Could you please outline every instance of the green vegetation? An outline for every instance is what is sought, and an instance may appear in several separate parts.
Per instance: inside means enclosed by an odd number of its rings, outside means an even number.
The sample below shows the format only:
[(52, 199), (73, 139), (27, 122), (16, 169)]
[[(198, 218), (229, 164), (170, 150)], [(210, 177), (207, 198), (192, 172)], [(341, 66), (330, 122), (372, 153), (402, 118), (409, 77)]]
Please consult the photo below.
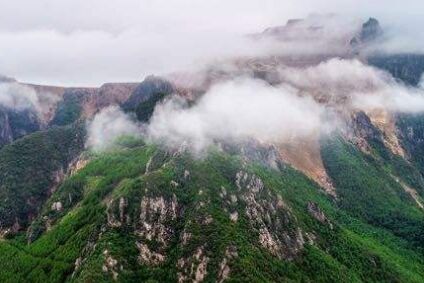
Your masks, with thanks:
[(164, 99), (167, 95), (168, 94), (163, 93), (160, 93), (153, 95), (148, 99), (138, 104), (136, 108), (135, 107), (135, 112), (138, 120), (142, 122), (148, 122), (154, 111), (156, 104)]
[(406, 114), (402, 115), (399, 115), (397, 119), (397, 126), (402, 133), (401, 138), (402, 145), (405, 149), (408, 155), (408, 156), (421, 173), (424, 174), (424, 116), (421, 114)]
[[(402, 187), (395, 177), (404, 168), (398, 159), (390, 161), (386, 159), (384, 164), (378, 157), (363, 154), (357, 149), (340, 138), (335, 138), (325, 142), (322, 151), (323, 160), (328, 173), (333, 180), (340, 198), (338, 205), (350, 214), (363, 220), (377, 227), (382, 227), (387, 229), (395, 235), (407, 240), (411, 245), (423, 249), (424, 214), (412, 198)], [(414, 179), (410, 176), (410, 184)]]
[[(203, 256), (207, 257), (205, 282), (215, 282), (221, 275), (221, 264), (226, 256), (229, 269), (228, 282), (422, 282), (424, 278), (424, 263), (420, 254), (410, 247), (403, 234), (378, 218), (381, 209), (395, 212), (398, 208), (407, 211), (402, 215), (416, 219), (419, 214), (414, 208), (412, 201), (404, 197), (401, 188), (384, 177), (381, 181), (378, 167), (341, 140), (333, 141), (334, 153), (323, 151), (330, 171), (340, 187), (340, 200), (335, 202), (320, 191), (317, 185), (295, 170), (285, 167), (278, 171), (255, 164), (244, 165), (238, 156), (214, 152), (199, 161), (184, 153), (167, 153), (153, 146), (125, 139), (121, 145), (127, 145), (102, 154), (87, 154), (92, 161), (82, 169), (70, 177), (53, 193), (31, 227), (30, 244), (22, 233), (11, 239), (0, 242), (0, 282), (113, 282), (115, 277), (118, 282), (176, 282), (181, 274), (188, 276), (193, 262), (195, 271)], [(266, 227), (274, 237), (286, 232), (293, 239), (300, 230), (304, 235), (304, 246), (296, 252), (296, 242), (287, 242), (286, 250), (292, 252), (293, 256), (280, 258), (259, 243), (260, 227)], [(264, 187), (254, 194), (244, 185), (237, 186), (236, 176), (240, 171), (261, 179)], [(142, 261), (136, 243), (144, 243), (151, 251), (165, 255), (164, 261), (155, 266)], [(316, 203), (329, 220), (327, 224), (318, 221), (306, 210), (310, 202)], [(368, 186), (376, 187), (368, 193), (373, 205), (367, 207), (350, 203), (353, 197), (360, 197)], [(146, 237), (143, 222), (149, 223), (165, 233)], [(255, 218), (248, 218), (247, 209), (255, 208), (259, 213)], [(64, 205), (61, 211), (51, 209), (52, 202), (60, 202)], [(231, 211), (238, 211), (238, 220), (234, 222), (228, 217)], [(336, 169), (345, 163), (348, 173), (343, 175)], [(376, 192), (377, 188), (385, 194), (381, 200)], [(387, 202), (397, 208), (380, 207)], [(199, 248), (202, 252), (198, 259), (193, 259)], [(234, 251), (232, 257), (227, 257), (230, 246)], [(280, 206), (276, 211), (261, 208)], [(117, 264), (107, 265), (108, 258)], [(283, 203), (277, 206), (278, 195)], [(183, 235), (190, 235), (184, 244)], [(172, 210), (175, 203), (175, 217)]]
[(77, 95), (65, 95), (63, 100), (58, 104), (55, 115), (50, 123), (52, 125), (62, 126), (71, 124), (75, 122), (80, 118), (82, 110), (80, 99), (82, 99)]
[(42, 206), (49, 195), (49, 191), (54, 188), (55, 182), (59, 181), (60, 176), (64, 174), (69, 163), (73, 159), (82, 151), (84, 143), (84, 131), (82, 125), (78, 124), (73, 126), (63, 127), (56, 127), (46, 131), (36, 132), (3, 147), (0, 151), (0, 217), (1, 229), (5, 230), (9, 228), (15, 229), (27, 226), (31, 220), (36, 216), (40, 207)]
[(385, 55), (373, 56), (368, 59), (368, 63), (376, 67), (380, 68), (389, 72), (393, 77), (398, 79), (402, 81), (407, 84), (415, 86), (420, 82), (422, 74), (424, 70), (424, 56), (420, 54), (396, 54), (392, 55)]

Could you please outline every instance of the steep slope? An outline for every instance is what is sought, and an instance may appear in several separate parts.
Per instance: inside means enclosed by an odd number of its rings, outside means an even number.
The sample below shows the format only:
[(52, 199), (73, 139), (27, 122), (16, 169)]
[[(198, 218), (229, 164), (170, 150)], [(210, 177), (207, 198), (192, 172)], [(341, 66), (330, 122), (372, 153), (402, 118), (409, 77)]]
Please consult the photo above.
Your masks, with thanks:
[(37, 115), (33, 111), (29, 110), (15, 110), (0, 106), (0, 148), (5, 145), (30, 133), (40, 130), (40, 124)]
[[(192, 156), (183, 146), (178, 150), (165, 149), (135, 138), (122, 137), (112, 148), (100, 153), (84, 150), (85, 132), (84, 122), (108, 105), (121, 105), (125, 111), (134, 113), (139, 121), (148, 122), (156, 105), (175, 92), (180, 95), (190, 93), (188, 107), (215, 82), (239, 75), (249, 75), (275, 85), (284, 81), (276, 72), (281, 65), (300, 67), (316, 65), (335, 54), (322, 54), (303, 57), (259, 58), (239, 60), (238, 70), (210, 71), (194, 89), (152, 75), (139, 84), (106, 84), (99, 88), (60, 88), (33, 86), (38, 92), (49, 91), (61, 98), (53, 106), (49, 106), (42, 119), (33, 124), (31, 113), (18, 115), (8, 109), (0, 112), (0, 136), (7, 144), (0, 151), (0, 282), (348, 282), (424, 282), (424, 115), (398, 115), (379, 109), (375, 111), (347, 111), (342, 113), (347, 127), (323, 138), (318, 134), (275, 144), (266, 144), (255, 140), (237, 144), (220, 143), (201, 158)], [(389, 57), (385, 56), (367, 58), (370, 63), (391, 73), (406, 84), (417, 85), (422, 71), (421, 57), (410, 55)], [(323, 34), (322, 28), (295, 20), (282, 27), (268, 29), (260, 35), (295, 40), (298, 32), (305, 32), (305, 39), (316, 39)], [(358, 48), (375, 40), (381, 35), (381, 29), (376, 19), (370, 19), (358, 32), (350, 47)], [(299, 95), (309, 95), (322, 104), (330, 100), (306, 90)], [(330, 102), (337, 104), (344, 110), (343, 98)], [(341, 56), (353, 56), (346, 49)]]
[(113, 105), (118, 105), (126, 101), (132, 94), (135, 90), (138, 84), (134, 83), (107, 83), (98, 88), (69, 88), (64, 90), (63, 97), (61, 101), (58, 104), (54, 115), (49, 123), (51, 125), (68, 125), (80, 119), (90, 118), (103, 108)]
[[(0, 243), (0, 277), (1, 281), (61, 282), (67, 280), (77, 282), (129, 282), (138, 281), (161, 282), (232, 282), (274, 282), (289, 281), (302, 282), (421, 282), (424, 277), (422, 259), (401, 239), (385, 231), (366, 224), (359, 218), (351, 216), (322, 194), (317, 186), (299, 173), (288, 167), (277, 170), (244, 161), (239, 157), (216, 152), (202, 160), (193, 159), (184, 152), (167, 152), (145, 144), (118, 149), (112, 152), (91, 157), (92, 161), (70, 177), (53, 193), (40, 215), (38, 225), (48, 228), (26, 246), (24, 235)], [(61, 202), (60, 210), (52, 204)]]
[(148, 76), (134, 90), (128, 98), (122, 105), (122, 108), (126, 111), (130, 111), (135, 113), (138, 119), (143, 122), (147, 122), (152, 114), (155, 106), (158, 102), (162, 101), (166, 96), (174, 92), (175, 88), (172, 83), (162, 78), (154, 76)]
[(379, 68), (386, 70), (392, 74), (395, 77), (408, 84), (417, 86), (420, 81), (422, 74), (424, 71), (424, 55), (418, 54), (390, 54), (388, 55), (373, 55), (367, 59), (368, 63)]
[(2, 200), (0, 204), (0, 233), (2, 236), (13, 233), (25, 228), (37, 215), (39, 210), (46, 200), (53, 192), (62, 180), (70, 162), (80, 153), (83, 148), (84, 142), (84, 132), (83, 125), (80, 124), (62, 128), (55, 128), (45, 131), (34, 133), (3, 147), (0, 151), (0, 199)]

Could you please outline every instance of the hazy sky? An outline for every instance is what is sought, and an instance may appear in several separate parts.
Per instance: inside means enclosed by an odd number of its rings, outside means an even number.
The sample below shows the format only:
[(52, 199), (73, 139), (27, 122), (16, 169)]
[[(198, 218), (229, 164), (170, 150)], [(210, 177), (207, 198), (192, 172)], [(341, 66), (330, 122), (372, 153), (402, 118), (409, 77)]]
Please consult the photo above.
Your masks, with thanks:
[(140, 81), (146, 74), (169, 72), (193, 64), (201, 63), (199, 60), (210, 55), (216, 56), (237, 53), (244, 46), (228, 43), (241, 34), (263, 30), (269, 26), (283, 24), (289, 18), (303, 17), (311, 13), (334, 13), (363, 18), (374, 16), (380, 18), (383, 23), (400, 23), (411, 26), (422, 27), (416, 21), (424, 12), (424, 4), (422, 0), (254, 0), (78, 0), (0, 0), (0, 74), (14, 77), (21, 81), (46, 84), (69, 85), (99, 85), (104, 82), (115, 81)]

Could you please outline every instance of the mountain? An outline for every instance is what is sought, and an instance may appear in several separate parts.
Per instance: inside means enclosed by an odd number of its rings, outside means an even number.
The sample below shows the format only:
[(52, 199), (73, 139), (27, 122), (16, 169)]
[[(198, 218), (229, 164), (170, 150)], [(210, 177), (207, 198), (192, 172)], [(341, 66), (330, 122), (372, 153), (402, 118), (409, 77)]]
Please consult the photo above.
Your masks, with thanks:
[[(148, 76), (139, 83), (107, 83), (98, 88), (67, 88), (26, 84), (11, 80), (2, 80), (8, 95), (16, 98), (16, 103), (4, 103), (0, 110), (0, 282), (424, 282), (424, 114), (420, 111), (398, 111), (385, 105), (369, 110), (353, 99), (357, 92), (373, 95), (387, 92), (386, 87), (396, 85), (395, 91), (417, 90), (424, 67), (421, 54), (402, 54), (366, 53), (366, 45), (378, 43), (383, 30), (377, 20), (372, 18), (348, 35), (330, 37), (339, 41), (336, 54), (323, 53), (237, 58), (223, 66), (211, 65), (203, 73), (188, 76), (192, 83), (183, 83), (185, 74), (164, 77)], [(158, 105), (168, 105), (169, 111), (176, 110), (172, 100), (182, 101), (178, 112), (195, 110), (205, 96), (222, 87), (221, 82), (235, 81), (228, 95), (235, 93), (241, 78), (249, 77), (276, 89), (282, 85), (289, 85), (295, 95), (317, 103), (324, 108), (322, 116), (337, 115), (341, 127), (335, 127), (329, 135), (315, 131), (274, 142), (251, 138), (244, 140), (215, 139), (205, 152), (198, 154), (186, 143), (171, 146), (149, 139), (149, 135), (120, 136), (107, 151), (90, 148), (86, 143), (91, 127), (106, 109), (121, 109), (123, 116), (114, 116), (105, 122), (113, 131), (99, 130), (103, 141), (124, 121), (123, 128), (147, 128)], [(270, 36), (282, 41), (297, 41), (296, 33), (302, 32), (301, 42), (324, 36), (325, 25), (310, 24), (307, 20), (291, 20), (284, 26), (270, 28), (252, 38), (258, 41)], [(356, 77), (364, 74), (365, 79), (350, 84), (350, 76), (338, 78), (343, 68), (352, 68)], [(181, 118), (182, 127), (197, 128)], [(176, 138), (178, 131), (174, 126), (171, 138)], [(325, 68), (330, 68), (330, 79), (325, 76)], [(290, 106), (294, 108), (298, 100), (292, 100)], [(296, 128), (302, 125), (284, 125)], [(368, 97), (361, 96), (360, 103)]]
[(383, 29), (382, 29), (378, 20), (374, 18), (370, 18), (368, 21), (363, 24), (357, 36), (354, 37), (350, 42), (350, 44), (354, 47), (356, 47), (361, 44), (365, 44), (370, 43), (376, 40), (383, 35)]
[(79, 120), (92, 117), (100, 110), (110, 105), (119, 104), (127, 100), (137, 86), (137, 83), (107, 83), (98, 88), (68, 88), (49, 86), (45, 86), (21, 83), (14, 80), (9, 79), (0, 81), (0, 91), (12, 96), (18, 96), (25, 100), (28, 96), (30, 101), (23, 101), (30, 105), (23, 107), (21, 105), (5, 106), (0, 104), (0, 147), (31, 133), (41, 130), (48, 129), (53, 126), (62, 126), (71, 124)]

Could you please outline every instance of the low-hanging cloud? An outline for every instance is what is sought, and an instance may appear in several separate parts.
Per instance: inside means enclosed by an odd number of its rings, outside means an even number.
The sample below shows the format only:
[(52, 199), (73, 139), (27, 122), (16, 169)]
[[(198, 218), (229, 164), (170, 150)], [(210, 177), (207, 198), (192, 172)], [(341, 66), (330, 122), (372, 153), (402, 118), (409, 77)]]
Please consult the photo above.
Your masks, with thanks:
[(59, 97), (47, 92), (38, 92), (32, 87), (15, 82), (5, 82), (0, 84), (0, 105), (6, 108), (17, 111), (32, 110), (37, 114), (39, 118), (43, 118), (43, 116), (49, 109), (53, 104), (57, 103), (60, 98)]
[[(21, 81), (43, 84), (56, 84), (70, 86), (97, 86), (108, 81), (140, 81), (143, 76), (150, 74), (161, 74), (198, 64), (203, 61), (222, 56), (260, 54), (264, 48), (269, 53), (269, 49), (291, 53), (314, 52), (318, 49), (334, 52), (340, 50), (337, 41), (330, 44), (325, 40), (337, 38), (355, 25), (343, 25), (337, 20), (331, 29), (323, 29), (312, 42), (287, 42), (281, 46), (268, 44), (257, 47), (243, 40), (243, 35), (259, 32), (269, 27), (282, 25), (290, 18), (304, 18), (311, 13), (329, 14), (334, 13), (340, 14), (347, 18), (359, 18), (361, 23), (371, 16), (381, 19), (381, 23), (391, 23), (395, 14), (403, 20), (412, 16), (407, 11), (422, 11), (422, 1), (416, 0), (405, 1), (385, 0), (368, 1), (364, 0), (348, 0), (344, 1), (328, 0), (235, 0), (231, 1), (217, 0), (206, 1), (186, 0), (171, 1), (159, 0), (112, 0), (107, 2), (99, 0), (84, 1), (80, 0), (67, 0), (57, 1), (49, 0), (31, 1), (27, 0), (13, 1), (0, 0), (1, 5), (0, 16), (0, 73), (15, 77)], [(418, 31), (422, 24), (418, 24), (419, 16), (411, 20)], [(313, 23), (313, 27), (320, 27), (321, 22)]]
[(265, 142), (279, 142), (289, 140), (293, 138), (305, 136), (329, 126), (323, 118), (325, 111), (323, 106), (318, 104), (311, 97), (301, 97), (297, 95), (296, 90), (286, 86), (273, 87), (262, 81), (246, 78), (240, 78), (235, 80), (214, 85), (194, 106), (187, 108), (179, 99), (172, 99), (157, 107), (147, 128), (147, 134), (150, 139), (161, 142), (171, 146), (175, 146), (185, 142), (191, 145), (195, 151), (201, 151), (216, 141), (227, 141), (240, 142), (247, 139), (254, 139)]
[(86, 143), (86, 147), (96, 151), (100, 151), (105, 150), (114, 145), (117, 139), (122, 136), (140, 136), (140, 127), (134, 122), (133, 122), (129, 116), (120, 110), (119, 106), (111, 106), (102, 110), (97, 114), (95, 116), (92, 121), (88, 122), (87, 127), (88, 135)]
[(198, 153), (203, 151), (216, 142), (229, 142), (238, 143), (253, 139), (268, 143), (286, 143), (319, 135), (324, 136), (346, 125), (346, 114), (361, 111), (385, 110), (391, 113), (413, 113), (424, 112), (424, 89), (407, 86), (397, 81), (389, 74), (355, 59), (340, 59), (334, 58), (314, 66), (293, 68), (294, 67), (282, 67), (279, 71), (279, 82), (274, 85), (247, 75), (233, 77), (229, 76), (224, 80), (216, 80), (205, 93), (192, 103), (188, 104), (183, 98), (175, 95), (157, 105), (149, 123), (141, 127), (116, 107), (108, 108), (100, 112), (89, 125), (89, 138), (86, 145), (93, 148), (104, 149), (111, 145), (116, 138), (122, 135), (143, 133), (147, 139), (173, 147), (178, 147), (182, 144), (188, 144), (193, 151)]
[(298, 138), (307, 138), (312, 134), (327, 134), (338, 128), (343, 127), (346, 116), (341, 113), (352, 113), (358, 111), (386, 110), (392, 113), (413, 113), (424, 112), (424, 89), (407, 86), (395, 80), (390, 74), (365, 64), (357, 60), (339, 59), (332, 59), (317, 65), (304, 68), (280, 68), (280, 84), (272, 86), (263, 81), (249, 78), (239, 78), (215, 84), (198, 100), (194, 106), (188, 107), (180, 99), (175, 98), (157, 106), (150, 123), (147, 127), (147, 136), (154, 141), (159, 141), (171, 146), (176, 146), (185, 142), (191, 145), (195, 151), (201, 151), (216, 141), (229, 141), (238, 142), (248, 139), (254, 139), (265, 142), (274, 143), (289, 142)]
[(40, 101), (38, 96), (35, 90), (29, 87), (13, 82), (11, 83), (0, 83), (0, 105), (9, 108), (16, 110), (25, 110), (31, 108), (40, 108)]
[(318, 65), (305, 68), (281, 68), (280, 73), (281, 79), (285, 82), (297, 88), (310, 95), (325, 99), (336, 106), (348, 107), (351, 110), (362, 110), (367, 111), (375, 109), (383, 109), (392, 112), (415, 113), (424, 111), (424, 92), (423, 88), (417, 88), (408, 86), (394, 79), (389, 73), (363, 63), (356, 59), (349, 60), (335, 58), (322, 63)]

